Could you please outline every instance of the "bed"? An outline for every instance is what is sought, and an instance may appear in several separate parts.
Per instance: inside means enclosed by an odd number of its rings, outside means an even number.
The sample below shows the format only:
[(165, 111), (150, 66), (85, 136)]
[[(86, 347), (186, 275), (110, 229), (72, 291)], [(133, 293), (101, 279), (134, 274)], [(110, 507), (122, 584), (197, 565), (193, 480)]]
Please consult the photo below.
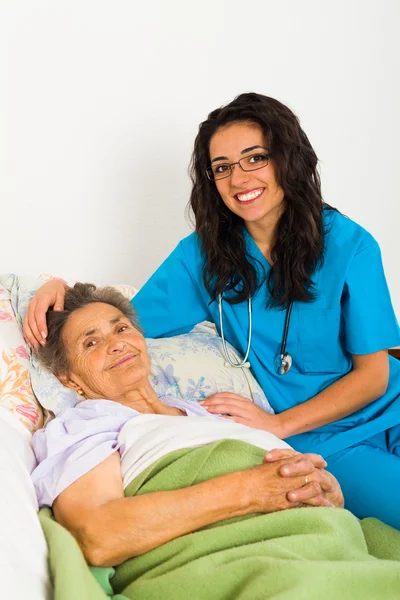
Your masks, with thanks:
[[(35, 458), (30, 445), (33, 433), (66, 406), (72, 406), (79, 401), (79, 396), (62, 386), (53, 376), (44, 372), (30, 354), (22, 335), (21, 325), (28, 302), (36, 290), (49, 276), (33, 278), (7, 274), (0, 277), (0, 465), (2, 478), (0, 534), (1, 597), (10, 600), (49, 600), (54, 597), (61, 600), (71, 600), (69, 584), (74, 578), (75, 591), (72, 596), (75, 600), (107, 597), (107, 581), (103, 581), (103, 590), (93, 583), (92, 574), (84, 564), (74, 541), (65, 537), (48, 513), (40, 516), (46, 535), (60, 536), (61, 544), (49, 551), (37, 514), (37, 503), (30, 475), (35, 465)], [(149, 353), (152, 360), (151, 381), (158, 395), (168, 394), (191, 399), (196, 402), (218, 391), (233, 391), (247, 397), (272, 412), (267, 399), (248, 369), (232, 369), (225, 366), (220, 340), (212, 324), (204, 323), (197, 326), (191, 333), (166, 340), (148, 340)], [(376, 528), (376, 523), (365, 523), (362, 545), (375, 544), (370, 555), (400, 561), (400, 546), (397, 535), (388, 534), (386, 526)], [(66, 549), (70, 548), (72, 571), (64, 571), (62, 590), (57, 583), (57, 595), (54, 596), (53, 582), (56, 572), (55, 563), (62, 566)], [(296, 584), (285, 582), (286, 572), (283, 568), (282, 598), (311, 598), (308, 587), (301, 586), (295, 597), (291, 595)], [(398, 594), (393, 595), (393, 582), (385, 596), (388, 600), (400, 597), (400, 569), (395, 568), (398, 575)], [(284, 513), (274, 513), (278, 530), (283, 532)], [(74, 573), (84, 578), (92, 592), (87, 592), (74, 577)], [(128, 286), (117, 286), (128, 298), (136, 292)], [(327, 572), (341, 574), (340, 565), (331, 563)], [(304, 515), (298, 516), (298, 527), (313, 511), (303, 511)], [(148, 552), (145, 558), (136, 561), (136, 567), (152, 558)], [(112, 576), (109, 569), (107, 574), (99, 574), (97, 581)], [(392, 583), (397, 576), (392, 569), (388, 576)], [(360, 587), (362, 596), (355, 596), (356, 590), (352, 590), (352, 598), (367, 597)], [(337, 598), (324, 591), (324, 598)], [(325, 582), (321, 579), (319, 590), (324, 590)], [(238, 354), (231, 348), (233, 355), (239, 360)], [(147, 597), (140, 592), (135, 598)], [(296, 511), (290, 511), (294, 520)], [(350, 535), (348, 543), (354, 543)], [(205, 597), (213, 597), (208, 591)], [(163, 598), (172, 597), (164, 593)]]

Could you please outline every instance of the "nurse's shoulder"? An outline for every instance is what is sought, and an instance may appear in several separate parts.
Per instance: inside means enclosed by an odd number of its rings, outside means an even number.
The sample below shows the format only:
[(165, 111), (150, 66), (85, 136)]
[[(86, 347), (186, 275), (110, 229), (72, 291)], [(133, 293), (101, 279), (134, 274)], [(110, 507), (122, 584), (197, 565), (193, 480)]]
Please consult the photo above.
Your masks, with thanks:
[(358, 253), (370, 247), (380, 248), (373, 235), (362, 226), (353, 220), (341, 213), (330, 209), (325, 209), (323, 214), (324, 218), (325, 242), (325, 258), (335, 257), (337, 261), (346, 258), (350, 260)]
[(192, 232), (191, 234), (180, 240), (177, 247), (180, 248), (184, 255), (189, 259), (201, 260), (202, 256), (201, 249), (201, 243), (199, 238), (196, 232)]
[(174, 252), (175, 252), (180, 256), (180, 261), (184, 263), (186, 268), (193, 276), (197, 277), (202, 274), (204, 262), (204, 254), (202, 253), (200, 240), (196, 232), (193, 232), (179, 242)]

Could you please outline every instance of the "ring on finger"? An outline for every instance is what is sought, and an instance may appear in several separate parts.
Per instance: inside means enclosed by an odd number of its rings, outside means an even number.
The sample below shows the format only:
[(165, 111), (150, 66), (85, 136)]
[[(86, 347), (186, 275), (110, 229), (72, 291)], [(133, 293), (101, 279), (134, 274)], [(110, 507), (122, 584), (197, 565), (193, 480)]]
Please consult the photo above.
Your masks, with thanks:
[(305, 484), (306, 486), (309, 482), (309, 475), (306, 475), (305, 478)]

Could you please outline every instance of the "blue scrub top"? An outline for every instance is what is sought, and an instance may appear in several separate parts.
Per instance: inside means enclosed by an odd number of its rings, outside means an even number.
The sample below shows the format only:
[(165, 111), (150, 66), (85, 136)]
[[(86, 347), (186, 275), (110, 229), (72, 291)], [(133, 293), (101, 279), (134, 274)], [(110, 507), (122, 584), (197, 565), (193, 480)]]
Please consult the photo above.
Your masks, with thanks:
[[(318, 296), (313, 303), (294, 302), (287, 340), (287, 350), (293, 358), (292, 368), (285, 376), (277, 375), (273, 363), (280, 350), (286, 312), (276, 308), (266, 308), (270, 294), (265, 283), (253, 298), (253, 326), (252, 343), (249, 359), (253, 371), (274, 410), (278, 413), (310, 399), (350, 371), (352, 367), (351, 354), (368, 354), (400, 344), (399, 326), (393, 309), (384, 273), (379, 246), (373, 237), (359, 225), (336, 211), (324, 210), (325, 238), (325, 253), (323, 265), (315, 272), (313, 278)], [(133, 304), (139, 315), (146, 337), (167, 337), (188, 332), (198, 323), (209, 319), (220, 329), (217, 301), (212, 301), (203, 283), (203, 261), (199, 239), (196, 234), (191, 234), (180, 243), (133, 299)], [(288, 442), (299, 451), (316, 451), (326, 456), (353, 445), (400, 422), (400, 362), (390, 356), (390, 376), (387, 390), (384, 395), (348, 417), (312, 431), (291, 437)], [(244, 354), (247, 348), (248, 332), (248, 301), (233, 305), (223, 301), (223, 324), (226, 339)], [(249, 233), (244, 230), (248, 256), (256, 260), (255, 264), (260, 280), (264, 279), (270, 266)]]

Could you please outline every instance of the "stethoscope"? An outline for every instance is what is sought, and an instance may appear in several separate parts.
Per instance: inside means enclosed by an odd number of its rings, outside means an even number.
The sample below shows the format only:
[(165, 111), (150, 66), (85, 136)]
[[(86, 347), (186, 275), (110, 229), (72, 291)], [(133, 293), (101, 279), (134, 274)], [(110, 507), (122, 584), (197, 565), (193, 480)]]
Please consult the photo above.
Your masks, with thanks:
[[(247, 361), (251, 347), (252, 329), (252, 305), (251, 296), (248, 299), (249, 331), (247, 349), (244, 357), (241, 362), (234, 362), (229, 354), (225, 339), (223, 327), (222, 292), (218, 296), (218, 304), (220, 323), (220, 328), (223, 351), (226, 359), (225, 366), (230, 366), (236, 368), (250, 368), (250, 362)], [(292, 357), (286, 350), (287, 338), (293, 302), (290, 302), (287, 309), (286, 313), (283, 336), (281, 345), (280, 352), (275, 359), (274, 366), (275, 370), (278, 375), (285, 375), (290, 369), (292, 365)]]

